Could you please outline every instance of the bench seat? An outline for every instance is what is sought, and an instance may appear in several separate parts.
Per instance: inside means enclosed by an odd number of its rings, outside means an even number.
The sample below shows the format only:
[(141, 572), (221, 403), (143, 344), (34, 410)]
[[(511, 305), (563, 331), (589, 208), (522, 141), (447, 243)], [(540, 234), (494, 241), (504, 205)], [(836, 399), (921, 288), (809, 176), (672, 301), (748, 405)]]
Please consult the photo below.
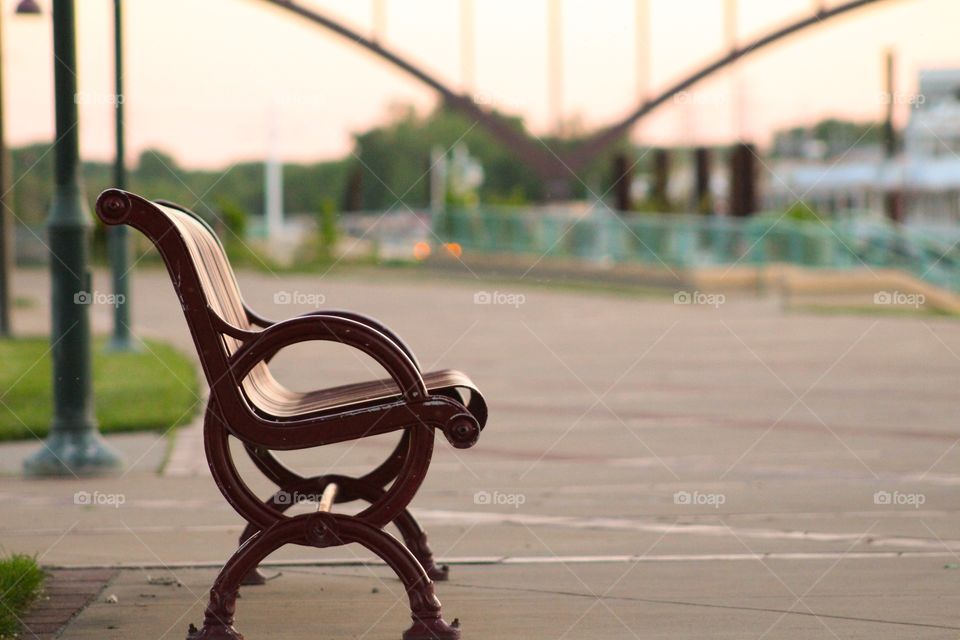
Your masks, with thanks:
[[(344, 385), (308, 392), (292, 391), (281, 385), (269, 375), (252, 375), (244, 386), (247, 397), (257, 410), (265, 415), (281, 419), (290, 419), (358, 408), (381, 402), (401, 399), (395, 381), (389, 378)], [(433, 395), (446, 395), (461, 401), (481, 424), (485, 423), (487, 411), (485, 402), (468, 376), (458, 370), (446, 369), (421, 374), (428, 390)]]

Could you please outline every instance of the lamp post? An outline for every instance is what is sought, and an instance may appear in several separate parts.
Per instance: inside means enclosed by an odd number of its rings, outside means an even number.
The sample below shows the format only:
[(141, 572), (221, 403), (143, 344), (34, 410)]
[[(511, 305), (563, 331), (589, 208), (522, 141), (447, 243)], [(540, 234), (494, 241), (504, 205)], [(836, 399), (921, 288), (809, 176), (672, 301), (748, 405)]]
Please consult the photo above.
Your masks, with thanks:
[(24, 462), (24, 472), (29, 475), (55, 476), (96, 474), (119, 469), (122, 464), (120, 457), (102, 439), (97, 429), (93, 406), (89, 305), (91, 293), (91, 278), (88, 266), (89, 243), (92, 221), (83, 198), (80, 179), (76, 65), (75, 9), (74, 0), (53, 0), (56, 135), (55, 150), (55, 190), (47, 224), (51, 254), (52, 341), (54, 414), (49, 434), (42, 448)]
[(12, 226), (8, 209), (9, 204), (8, 195), (11, 183), (11, 158), (6, 144), (4, 124), (5, 120), (4, 107), (2, 39), (2, 7), (0, 7), (0, 337), (8, 337), (11, 333), (11, 321), (9, 279), (13, 265), (12, 252), (12, 245), (10, 237)]
[[(114, 351), (136, 351), (130, 332), (130, 301), (128, 277), (129, 265), (129, 248), (128, 229), (126, 225), (110, 226), (107, 232), (109, 261), (111, 270), (113, 290), (115, 296), (113, 332), (107, 349)], [(114, 0), (115, 93), (115, 141), (114, 186), (121, 189), (126, 189), (124, 116), (123, 69), (123, 33), (122, 0)]]
[[(0, 6), (0, 337), (8, 337), (12, 334), (11, 319), (11, 303), (10, 280), (14, 266), (13, 235), (14, 226), (11, 219), (9, 199), (12, 182), (12, 159), (6, 143), (5, 130), (5, 99), (3, 79), (2, 32), (3, 10)], [(39, 7), (34, 0), (21, 0), (16, 9), (16, 13), (20, 15), (39, 14)]]

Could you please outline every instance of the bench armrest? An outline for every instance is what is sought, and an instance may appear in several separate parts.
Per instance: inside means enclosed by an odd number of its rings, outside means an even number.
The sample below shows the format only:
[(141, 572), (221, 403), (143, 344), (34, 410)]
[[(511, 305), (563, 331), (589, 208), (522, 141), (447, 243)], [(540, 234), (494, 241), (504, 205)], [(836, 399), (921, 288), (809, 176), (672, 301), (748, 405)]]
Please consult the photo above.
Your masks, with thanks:
[(400, 417), (400, 421), (385, 418), (381, 424), (372, 426), (365, 420), (354, 421), (364, 410), (354, 411), (340, 427), (340, 431), (319, 434), (313, 431), (317, 424), (339, 420), (336, 416), (314, 418), (306, 416), (287, 422), (283, 427), (273, 427), (258, 420), (261, 426), (267, 426), (268, 431), (279, 430), (272, 435), (261, 432), (259, 427), (249, 431), (241, 420), (231, 423), (231, 428), (242, 432), (246, 441), (271, 448), (290, 448), (286, 444), (299, 440), (301, 445), (314, 446), (388, 432), (412, 421), (440, 429), (455, 448), (469, 448), (477, 442), (481, 429), (478, 420), (467, 411), (462, 404), (444, 396), (431, 396), (419, 371), (403, 350), (387, 337), (373, 328), (348, 318), (320, 315), (305, 315), (273, 324), (244, 343), (233, 355), (229, 363), (232, 376), (216, 382), (216, 394), (236, 394), (243, 380), (257, 364), (283, 348), (307, 341), (332, 341), (356, 348), (376, 360), (388, 373), (397, 385), (403, 399), (398, 406), (384, 408)]
[(309, 314), (271, 324), (242, 346), (234, 355), (231, 362), (236, 384), (240, 384), (258, 362), (267, 360), (283, 348), (305, 341), (327, 341), (336, 342), (356, 348), (376, 360), (387, 372), (397, 385), (402, 396), (409, 402), (417, 402), (427, 397), (427, 390), (419, 370), (406, 352), (389, 337), (376, 329), (353, 319), (330, 315)]
[[(396, 344), (407, 356), (418, 370), (423, 371), (411, 348), (394, 332), (379, 321), (369, 316), (348, 310), (331, 309), (329, 310), (317, 310), (308, 312), (298, 317), (313, 316), (327, 316), (344, 318), (361, 323), (379, 332)], [(249, 321), (255, 326), (266, 329), (276, 324), (276, 323), (260, 315), (244, 303), (244, 307)]]
[[(440, 429), (455, 448), (469, 448), (477, 442), (481, 429), (479, 421), (459, 402), (443, 396), (431, 396), (419, 371), (404, 351), (386, 336), (372, 328), (351, 319), (324, 315), (305, 315), (272, 324), (243, 343), (229, 360), (230, 375), (217, 380), (211, 387), (216, 397), (235, 398), (241, 402), (230, 402), (220, 408), (227, 420), (228, 429), (247, 443), (276, 449), (305, 448), (349, 440), (392, 431), (417, 423)], [(307, 341), (331, 341), (353, 347), (370, 356), (386, 370), (399, 389), (402, 399), (375, 409), (361, 409), (323, 416), (305, 415), (286, 420), (282, 427), (270, 419), (264, 419), (247, 412), (243, 416), (235, 413), (238, 407), (247, 403), (238, 396), (243, 381), (257, 364), (267, 360), (283, 348)], [(362, 415), (371, 411), (378, 411), (383, 414), (371, 424)], [(316, 431), (322, 424), (337, 424), (337, 429)]]

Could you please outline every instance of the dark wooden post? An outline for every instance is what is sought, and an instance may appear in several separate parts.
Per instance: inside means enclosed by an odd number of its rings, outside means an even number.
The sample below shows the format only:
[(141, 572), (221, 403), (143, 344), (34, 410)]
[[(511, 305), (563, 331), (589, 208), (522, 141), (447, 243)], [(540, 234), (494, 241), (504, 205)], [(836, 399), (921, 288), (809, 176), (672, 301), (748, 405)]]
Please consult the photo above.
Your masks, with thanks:
[(671, 210), (668, 191), (670, 168), (670, 152), (666, 149), (660, 148), (653, 151), (653, 171), (652, 200), (656, 207), (665, 211)]
[(363, 168), (360, 164), (356, 164), (350, 171), (347, 180), (346, 188), (344, 196), (344, 203), (343, 210), (347, 212), (356, 212), (362, 210), (363, 202), (362, 192), (363, 180)]
[(713, 202), (710, 182), (712, 165), (712, 157), (711, 150), (705, 147), (698, 147), (694, 150), (695, 170), (695, 197), (694, 210), (702, 214), (708, 214), (713, 212)]
[(753, 144), (746, 143), (738, 143), (733, 147), (730, 162), (731, 169), (730, 200), (730, 215), (736, 217), (745, 217), (757, 212), (756, 167), (756, 150)]
[(632, 210), (632, 203), (631, 190), (633, 178), (633, 164), (626, 153), (618, 153), (613, 160), (613, 173), (612, 177), (615, 206), (616, 211), (627, 212)]
[[(883, 130), (885, 155), (888, 165), (893, 163), (898, 151), (898, 141), (894, 122), (896, 98), (895, 93), (894, 56), (892, 51), (886, 51), (885, 56), (885, 83), (887, 103)], [(891, 221), (898, 223), (902, 222), (904, 217), (903, 204), (903, 195), (899, 187), (895, 186), (884, 193), (884, 206), (886, 215)]]

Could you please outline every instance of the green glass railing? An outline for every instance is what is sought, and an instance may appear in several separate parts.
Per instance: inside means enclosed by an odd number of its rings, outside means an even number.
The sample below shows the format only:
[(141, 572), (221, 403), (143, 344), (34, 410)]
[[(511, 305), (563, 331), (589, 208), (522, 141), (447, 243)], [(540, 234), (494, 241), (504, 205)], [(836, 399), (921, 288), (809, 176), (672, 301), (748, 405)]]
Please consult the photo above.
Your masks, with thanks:
[(939, 286), (960, 292), (960, 229), (930, 229), (896, 226), (863, 212), (849, 212), (829, 221), (797, 221), (772, 212), (748, 218), (731, 218), (682, 214), (617, 213), (604, 208), (586, 212), (513, 208), (481, 208), (449, 211), (434, 217), (435, 234), (445, 242), (458, 242), (466, 251), (533, 255), (609, 263), (636, 263), (684, 268), (728, 265), (760, 265), (777, 262), (816, 268), (846, 269), (863, 268), (898, 268)]

